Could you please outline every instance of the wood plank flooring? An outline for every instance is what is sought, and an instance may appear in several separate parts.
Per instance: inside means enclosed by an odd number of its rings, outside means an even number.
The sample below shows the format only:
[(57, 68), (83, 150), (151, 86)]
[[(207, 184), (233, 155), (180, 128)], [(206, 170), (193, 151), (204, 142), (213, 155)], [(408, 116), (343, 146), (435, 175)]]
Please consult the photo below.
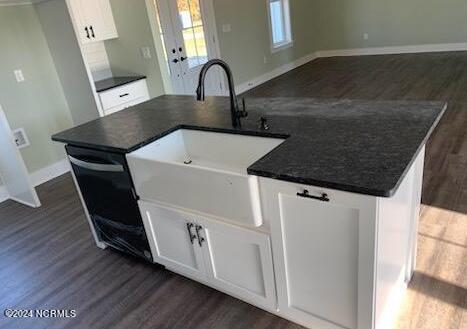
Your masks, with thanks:
[[(0, 310), (7, 308), (76, 309), (77, 317), (73, 319), (25, 319), (9, 320), (0, 313), (0, 328), (232, 328), (245, 329), (256, 328), (289, 329), (301, 327), (216, 291), (153, 265), (147, 264), (112, 250), (100, 250), (95, 247), (70, 176), (65, 175), (41, 186), (38, 191), (43, 205), (40, 209), (33, 209), (8, 201), (0, 204)], [(410, 285), (401, 310), (396, 329), (467, 329), (467, 52), (331, 58), (317, 60), (273, 80), (247, 93), (247, 97), (264, 97), (268, 96), (334, 98), (438, 100), (449, 101), (449, 107), (444, 118), (428, 144), (419, 235), (417, 271)]]

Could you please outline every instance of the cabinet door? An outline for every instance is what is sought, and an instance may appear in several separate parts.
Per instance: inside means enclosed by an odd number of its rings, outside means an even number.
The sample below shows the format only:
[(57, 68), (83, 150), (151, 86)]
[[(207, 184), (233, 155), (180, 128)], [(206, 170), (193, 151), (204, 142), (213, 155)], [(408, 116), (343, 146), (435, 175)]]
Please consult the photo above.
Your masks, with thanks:
[[(186, 213), (145, 202), (140, 201), (139, 204), (154, 259), (155, 262), (163, 265), (177, 273), (199, 280), (203, 281), (205, 274), (203, 256), (195, 236), (196, 236), (194, 224)], [(193, 232), (191, 237), (189, 231)]]
[(95, 41), (99, 41), (106, 40), (118, 37), (114, 19), (111, 7), (109, 0), (84, 0), (93, 2), (95, 7), (94, 10), (96, 10), (94, 14), (92, 23), (94, 27), (95, 37)]
[(69, 0), (69, 8), (80, 40), (80, 43), (83, 44), (89, 43), (93, 41), (91, 35), (91, 31), (90, 31), (87, 17), (87, 13), (85, 5), (86, 5), (84, 1), (80, 0)]
[[(337, 191), (327, 190), (264, 179), (261, 183), (265, 215), (271, 222), (271, 230), (279, 307), (280, 313), (287, 315), (306, 325), (327, 328), (371, 328), (373, 266), (372, 257), (366, 256), (374, 253), (374, 222), (370, 214), (374, 214), (375, 202), (370, 197)], [(329, 201), (312, 199), (308, 196), (319, 196), (327, 192)], [(310, 193), (299, 196), (306, 188)]]
[(70, 0), (70, 6), (78, 32), (82, 44), (110, 39), (118, 37), (116, 28), (109, 0)]
[(217, 288), (241, 299), (274, 311), (276, 302), (271, 248), (268, 235), (209, 219), (197, 219), (200, 238), (204, 238), (203, 249), (209, 283)]

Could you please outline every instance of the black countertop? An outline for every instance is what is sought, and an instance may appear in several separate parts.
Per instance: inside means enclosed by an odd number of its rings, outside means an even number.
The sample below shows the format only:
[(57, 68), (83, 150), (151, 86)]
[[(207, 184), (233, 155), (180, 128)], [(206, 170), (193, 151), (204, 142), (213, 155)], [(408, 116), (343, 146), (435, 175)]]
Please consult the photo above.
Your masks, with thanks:
[[(440, 102), (333, 100), (324, 100), (308, 98), (255, 98), (247, 99), (248, 118), (242, 120), (242, 129), (232, 129), (228, 98), (209, 97), (202, 103), (189, 96), (162, 96), (103, 118), (98, 119), (54, 135), (53, 140), (80, 146), (120, 153), (128, 153), (180, 128), (184, 128), (274, 137), (287, 137), (286, 141), (249, 167), (249, 174), (363, 194), (388, 197), (393, 195), (420, 150), (441, 118), (447, 106)], [(261, 130), (258, 123), (260, 116), (266, 117), (271, 128), (267, 131)]]
[(144, 79), (147, 77), (138, 75), (136, 76), (114, 77), (101, 80), (95, 82), (96, 92), (101, 92), (117, 87), (133, 82)]

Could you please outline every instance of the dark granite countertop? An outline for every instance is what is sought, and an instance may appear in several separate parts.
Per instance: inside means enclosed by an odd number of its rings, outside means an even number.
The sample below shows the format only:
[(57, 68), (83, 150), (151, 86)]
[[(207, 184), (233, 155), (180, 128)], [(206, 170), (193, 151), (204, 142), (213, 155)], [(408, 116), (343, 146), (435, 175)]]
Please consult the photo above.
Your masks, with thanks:
[[(255, 98), (247, 99), (248, 118), (242, 120), (242, 129), (232, 129), (228, 99), (221, 97), (209, 97), (202, 103), (189, 96), (162, 96), (106, 117), (98, 119), (54, 135), (53, 140), (80, 146), (121, 153), (128, 153), (180, 128), (184, 128), (274, 137), (287, 137), (286, 141), (248, 168), (249, 174), (363, 194), (386, 197), (393, 195), (420, 150), (441, 118), (446, 108), (446, 104), (439, 102), (335, 100), (324, 100), (308, 98)], [(258, 122), (261, 116), (267, 117), (270, 127), (269, 131), (260, 130)]]
[(96, 92), (101, 92), (117, 87), (133, 82), (147, 78), (145, 77), (147, 76), (136, 75), (134, 76), (114, 77), (101, 80), (95, 82)]

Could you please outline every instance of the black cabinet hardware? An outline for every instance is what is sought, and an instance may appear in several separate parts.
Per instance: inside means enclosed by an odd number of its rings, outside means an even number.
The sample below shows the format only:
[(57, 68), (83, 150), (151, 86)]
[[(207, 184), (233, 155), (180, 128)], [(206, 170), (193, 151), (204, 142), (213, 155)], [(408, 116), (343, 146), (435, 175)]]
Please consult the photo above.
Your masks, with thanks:
[(86, 36), (89, 40), (90, 38), (89, 28), (87, 27), (85, 27), (86, 35)]
[(120, 98), (122, 98), (130, 95), (128, 94), (130, 93), (127, 93), (119, 95)]
[(309, 191), (305, 189), (302, 193), (298, 192), (297, 195), (298, 196), (313, 199), (326, 202), (328, 202), (331, 200), (327, 197), (329, 196), (325, 193), (322, 193), (321, 196), (316, 196), (309, 194)]
[(95, 32), (94, 34), (93, 26), (90, 26), (91, 35), (94, 39), (95, 37)]
[(202, 247), (202, 243), (206, 240), (200, 235), (200, 231), (203, 229), (202, 226), (198, 225), (196, 225), (196, 232), (198, 239), (199, 246)]
[(187, 223), (186, 226), (187, 226), (187, 230), (189, 235), (191, 244), (194, 244), (194, 240), (197, 238), (195, 234), (193, 234), (192, 229), (194, 225), (193, 223)]
[(183, 61), (184, 61), (188, 58), (186, 57), (185, 57), (181, 56), (180, 60)]
[(177, 63), (180, 61), (177, 59), (173, 59), (172, 61), (173, 63)]
[(184, 48), (180, 47), (178, 48), (179, 52), (182, 52), (184, 50), (182, 49)]
[(173, 55), (174, 54), (176, 53), (176, 49), (174, 47), (172, 50)]

